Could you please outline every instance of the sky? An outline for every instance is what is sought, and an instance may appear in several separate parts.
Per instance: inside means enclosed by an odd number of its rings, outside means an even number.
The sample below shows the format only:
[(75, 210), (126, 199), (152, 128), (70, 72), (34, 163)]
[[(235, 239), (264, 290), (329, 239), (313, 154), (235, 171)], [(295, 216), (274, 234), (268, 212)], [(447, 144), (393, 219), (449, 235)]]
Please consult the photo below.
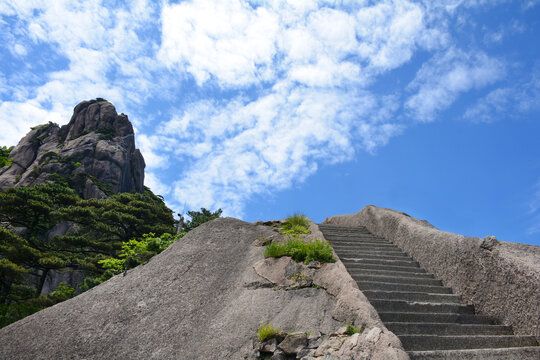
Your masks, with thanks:
[(428, 221), (440, 229), (479, 238), (494, 234), (500, 240), (540, 245), (540, 0), (477, 0), (289, 1), (195, 0), (189, 1), (1, 0), (0, 9), (0, 145), (13, 146), (33, 126), (51, 121), (66, 125), (77, 102), (101, 97), (113, 102), (118, 112), (127, 114), (135, 127), (137, 144), (146, 160), (145, 184), (161, 196), (174, 211), (223, 208), (224, 214), (250, 221), (276, 219), (302, 212), (318, 223), (329, 216), (358, 212), (368, 204), (395, 209)]

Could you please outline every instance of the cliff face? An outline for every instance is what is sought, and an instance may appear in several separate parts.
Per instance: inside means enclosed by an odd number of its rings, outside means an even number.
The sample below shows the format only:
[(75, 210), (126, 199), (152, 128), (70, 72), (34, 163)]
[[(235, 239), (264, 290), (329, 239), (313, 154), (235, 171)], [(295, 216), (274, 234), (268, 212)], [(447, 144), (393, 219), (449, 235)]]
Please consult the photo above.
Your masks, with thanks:
[(70, 123), (61, 127), (52, 123), (33, 128), (11, 152), (12, 162), (11, 166), (0, 169), (0, 190), (12, 187), (38, 185), (64, 177), (84, 198), (102, 198), (114, 193), (123, 192), (143, 192), (145, 162), (140, 152), (135, 146), (133, 127), (125, 114), (118, 115), (114, 106), (106, 100), (92, 100), (82, 102), (76, 106)]

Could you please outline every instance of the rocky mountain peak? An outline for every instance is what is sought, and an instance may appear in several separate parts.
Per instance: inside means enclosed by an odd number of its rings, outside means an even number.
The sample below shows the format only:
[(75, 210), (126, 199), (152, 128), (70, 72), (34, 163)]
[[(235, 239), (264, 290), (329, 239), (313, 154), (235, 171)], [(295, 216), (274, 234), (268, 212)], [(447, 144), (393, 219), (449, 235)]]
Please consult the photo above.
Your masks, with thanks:
[(74, 108), (74, 112), (69, 124), (63, 127), (61, 132), (65, 133), (65, 139), (73, 139), (85, 134), (93, 132), (102, 132), (115, 137), (133, 135), (133, 127), (125, 114), (118, 115), (113, 104), (103, 99), (99, 98), (95, 100), (85, 101), (80, 103)]
[(78, 104), (69, 123), (61, 127), (56, 124), (51, 123), (35, 127), (27, 134), (11, 152), (12, 162), (11, 166), (0, 169), (0, 190), (11, 187), (36, 185), (61, 179), (65, 180), (85, 198), (102, 198), (118, 192), (143, 192), (145, 162), (140, 151), (136, 149), (133, 128), (126, 114), (117, 114), (114, 104), (99, 98), (94, 100), (84, 101)]

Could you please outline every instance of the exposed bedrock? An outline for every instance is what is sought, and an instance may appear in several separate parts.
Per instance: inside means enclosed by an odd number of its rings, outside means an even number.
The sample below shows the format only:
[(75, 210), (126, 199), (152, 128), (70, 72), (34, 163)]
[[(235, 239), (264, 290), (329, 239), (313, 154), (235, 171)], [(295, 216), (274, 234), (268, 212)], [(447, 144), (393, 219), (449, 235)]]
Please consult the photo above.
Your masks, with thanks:
[(133, 128), (127, 116), (123, 114), (118, 115), (114, 106), (109, 102), (102, 100), (82, 101), (75, 107), (73, 115), (69, 123), (61, 127), (52, 123), (34, 127), (11, 152), (12, 162), (11, 166), (0, 169), (0, 190), (12, 187), (42, 184), (55, 179), (58, 176), (68, 179), (84, 198), (102, 198), (113, 193), (124, 192), (144, 192), (144, 173), (145, 163), (140, 151), (136, 149)]
[[(271, 226), (251, 224), (231, 218), (220, 218), (199, 226), (146, 264), (129, 271), (125, 276), (119, 275), (72, 299), (34, 314), (0, 330), (0, 345), (0, 359), (34, 358), (39, 359), (103, 359), (243, 359), (253, 353), (256, 332), (260, 324), (268, 321), (285, 332), (291, 331), (329, 334), (337, 332), (348, 320), (365, 329), (362, 333), (350, 338), (337, 348), (319, 349), (323, 351), (335, 352), (324, 359), (408, 359), (398, 338), (384, 327), (376, 312), (363, 296), (340, 262), (309, 268), (302, 264), (292, 264), (290, 259), (264, 260), (264, 248), (258, 242), (262, 237), (275, 240), (277, 233)], [(310, 269), (314, 286), (286, 289), (280, 285), (287, 271), (299, 272)]]
[(474, 304), (479, 314), (489, 315), (501, 320), (504, 325), (513, 325), (516, 335), (536, 335), (540, 300), (540, 247), (531, 245), (499, 241), (490, 236), (484, 238), (468, 237), (438, 230), (424, 220), (419, 220), (401, 212), (369, 205), (356, 214), (329, 217), (323, 223), (353, 226), (364, 226), (373, 234), (388, 239), (414, 258), (424, 268), (443, 281), (444, 285), (453, 288), (455, 292), (461, 294), (466, 303)]

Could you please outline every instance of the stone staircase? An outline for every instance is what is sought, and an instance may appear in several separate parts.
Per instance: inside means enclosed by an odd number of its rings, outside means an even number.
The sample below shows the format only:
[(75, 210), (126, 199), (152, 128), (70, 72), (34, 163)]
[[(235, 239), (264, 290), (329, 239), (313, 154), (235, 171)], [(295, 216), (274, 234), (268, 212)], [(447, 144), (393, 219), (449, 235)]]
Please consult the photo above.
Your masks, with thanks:
[(442, 286), (442, 282), (421, 268), (418, 263), (397, 247), (384, 238), (374, 236), (365, 227), (350, 227), (322, 224), (319, 227), (359, 287), (378, 312), (386, 327), (398, 336), (411, 359), (499, 359), (540, 360), (540, 348), (535, 336), (515, 336), (510, 326), (498, 325), (496, 320), (490, 317), (475, 314), (474, 306), (461, 304), (461, 296), (452, 293), (452, 289)]

